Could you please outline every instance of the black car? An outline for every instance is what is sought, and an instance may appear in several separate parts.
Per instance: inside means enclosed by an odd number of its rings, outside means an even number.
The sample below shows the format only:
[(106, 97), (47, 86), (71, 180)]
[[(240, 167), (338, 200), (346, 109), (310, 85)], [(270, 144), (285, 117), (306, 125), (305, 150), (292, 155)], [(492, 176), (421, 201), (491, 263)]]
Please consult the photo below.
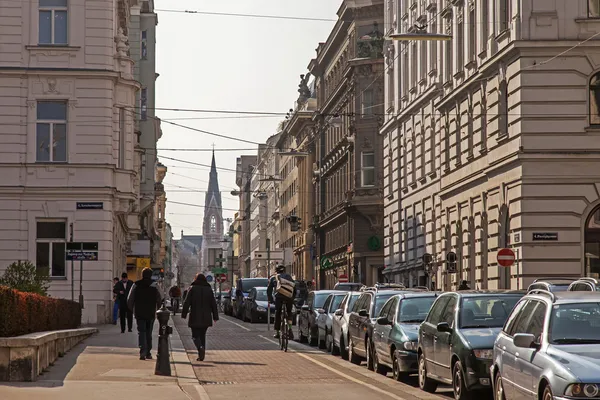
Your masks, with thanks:
[(270, 317), (273, 321), (275, 314), (275, 304), (268, 304), (267, 291), (267, 287), (256, 287), (251, 289), (245, 301), (245, 314), (243, 319), (252, 323), (255, 323), (259, 321), (266, 321), (268, 318), (268, 311), (267, 307), (270, 307)]
[(492, 361), (494, 342), (515, 305), (526, 293), (522, 291), (460, 291), (444, 293), (436, 300), (419, 330), (418, 341), (418, 351), (419, 361), (418, 368), (420, 389), (431, 393), (436, 391), (438, 383), (452, 384), (455, 400), (477, 398), (476, 390), (491, 390), (490, 368)]
[(317, 319), (321, 312), (324, 312), (323, 307), (328, 296), (333, 293), (340, 293), (344, 294), (346, 292), (331, 290), (321, 290), (319, 291), (313, 291), (308, 294), (306, 303), (302, 306), (298, 316), (297, 327), (298, 325), (298, 339), (302, 342), (308, 341), (310, 345), (317, 345), (319, 334), (318, 330)]
[(227, 315), (232, 316), (233, 314), (233, 304), (232, 293), (234, 296), (235, 292), (235, 288), (233, 288), (228, 291), (224, 293), (222, 298), (223, 310), (224, 314)]
[(373, 371), (373, 349), (371, 339), (374, 325), (382, 307), (391, 296), (405, 292), (413, 292), (409, 289), (403, 289), (399, 288), (394, 290), (385, 290), (369, 289), (364, 291), (356, 301), (350, 314), (348, 323), (349, 359), (354, 364), (360, 364), (363, 359), (366, 359), (368, 368)]
[(235, 296), (235, 316), (239, 319), (243, 319), (245, 310), (244, 301), (248, 296), (251, 289), (255, 287), (267, 287), (269, 283), (269, 278), (242, 278), (237, 281)]

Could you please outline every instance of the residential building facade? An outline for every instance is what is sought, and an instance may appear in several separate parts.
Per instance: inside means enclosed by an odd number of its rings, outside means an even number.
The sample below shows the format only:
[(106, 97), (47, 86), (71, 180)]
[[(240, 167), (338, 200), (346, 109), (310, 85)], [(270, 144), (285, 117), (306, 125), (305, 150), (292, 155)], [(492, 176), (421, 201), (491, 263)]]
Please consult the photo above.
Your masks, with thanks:
[(251, 236), (252, 224), (251, 211), (253, 196), (251, 189), (252, 178), (252, 174), (257, 162), (257, 155), (244, 155), (236, 159), (236, 184), (239, 189), (233, 193), (239, 195), (239, 211), (236, 220), (238, 225), (237, 232), (238, 244), (236, 253), (238, 257), (238, 272), (240, 277), (249, 277), (251, 269), (251, 253), (252, 245)]
[[(384, 265), (383, 254), (383, 210), (382, 141), (378, 134), (383, 108), (384, 93), (383, 26), (383, 0), (374, 0), (365, 2), (344, 1), (338, 12), (339, 18), (326, 42), (319, 45), (316, 58), (309, 64), (309, 70), (315, 78), (318, 111), (315, 117), (317, 160), (315, 212), (316, 216), (314, 221), (316, 254), (320, 267), (317, 282), (319, 288), (330, 288), (344, 275), (357, 282), (371, 284), (381, 280)], [(334, 119), (342, 119), (336, 127)]]
[(140, 229), (129, 217), (134, 210), (138, 192), (138, 181), (134, 148), (137, 144), (134, 128), (135, 99), (139, 86), (134, 77), (134, 61), (130, 58), (127, 34), (131, 8), (137, 1), (118, 0), (100, 9), (95, 3), (85, 2), (74, 6), (65, 0), (14, 1), (1, 0), (0, 35), (4, 44), (0, 47), (0, 115), (2, 130), (0, 137), (0, 214), (2, 238), (0, 242), (0, 271), (16, 260), (31, 260), (38, 268), (48, 270), (51, 280), (49, 294), (54, 297), (78, 300), (79, 292), (71, 288), (79, 286), (80, 270), (66, 261), (66, 244), (72, 234), (74, 241), (98, 242), (99, 252), (98, 261), (85, 261), (83, 267), (83, 324), (107, 323), (111, 320), (112, 302), (112, 278), (123, 271), (130, 240)]
[[(597, 223), (600, 203), (598, 162), (599, 98), (600, 43), (593, 36), (599, 30), (598, 9), (588, 8), (588, 2), (560, 0), (554, 2), (516, 1), (448, 1), (418, 2), (395, 0), (388, 3), (386, 19), (394, 32), (405, 32), (415, 25), (426, 25), (427, 31), (452, 35), (452, 40), (444, 42), (396, 42), (387, 48), (386, 108), (388, 116), (383, 127), (386, 193), (386, 276), (408, 284), (433, 284), (444, 289), (456, 288), (461, 280), (466, 280), (473, 289), (524, 288), (537, 276), (599, 276), (600, 237)], [(518, 263), (508, 268), (497, 265), (497, 250), (510, 247), (518, 255)], [(450, 252), (457, 255), (456, 272), (449, 270), (445, 260)], [(433, 263), (423, 265), (424, 253), (432, 254)]]

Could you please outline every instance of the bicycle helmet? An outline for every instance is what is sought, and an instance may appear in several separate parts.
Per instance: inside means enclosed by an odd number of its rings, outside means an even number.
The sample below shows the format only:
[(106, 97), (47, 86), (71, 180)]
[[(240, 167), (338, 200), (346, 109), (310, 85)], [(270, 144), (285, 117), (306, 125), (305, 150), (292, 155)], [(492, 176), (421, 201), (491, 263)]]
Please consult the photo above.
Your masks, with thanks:
[(279, 273), (283, 273), (287, 270), (286, 269), (284, 265), (277, 265), (275, 269), (276, 272)]

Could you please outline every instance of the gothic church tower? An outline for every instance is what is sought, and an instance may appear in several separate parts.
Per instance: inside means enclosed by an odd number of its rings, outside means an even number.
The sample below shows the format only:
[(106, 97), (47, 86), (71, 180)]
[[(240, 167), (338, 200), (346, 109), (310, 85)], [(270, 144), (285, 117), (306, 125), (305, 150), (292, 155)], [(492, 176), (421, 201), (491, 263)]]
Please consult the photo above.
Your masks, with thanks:
[(223, 243), (220, 242), (224, 239), (223, 225), (222, 202), (218, 179), (214, 150), (213, 150), (211, 167), (210, 171), (208, 189), (206, 193), (204, 214), (202, 252), (202, 270), (205, 272), (216, 265), (215, 259), (222, 253), (222, 249)]

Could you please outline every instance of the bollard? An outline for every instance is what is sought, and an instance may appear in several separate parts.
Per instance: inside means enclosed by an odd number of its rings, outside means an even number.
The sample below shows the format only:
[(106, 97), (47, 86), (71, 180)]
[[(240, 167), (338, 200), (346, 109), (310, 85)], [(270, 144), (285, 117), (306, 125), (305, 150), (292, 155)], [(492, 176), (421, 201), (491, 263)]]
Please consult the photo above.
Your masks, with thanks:
[(159, 324), (159, 333), (157, 357), (155, 369), (155, 375), (171, 376), (170, 358), (169, 349), (169, 335), (173, 333), (173, 328), (168, 325), (170, 315), (170, 311), (166, 309), (164, 302), (163, 303), (162, 308), (156, 312), (157, 317)]

